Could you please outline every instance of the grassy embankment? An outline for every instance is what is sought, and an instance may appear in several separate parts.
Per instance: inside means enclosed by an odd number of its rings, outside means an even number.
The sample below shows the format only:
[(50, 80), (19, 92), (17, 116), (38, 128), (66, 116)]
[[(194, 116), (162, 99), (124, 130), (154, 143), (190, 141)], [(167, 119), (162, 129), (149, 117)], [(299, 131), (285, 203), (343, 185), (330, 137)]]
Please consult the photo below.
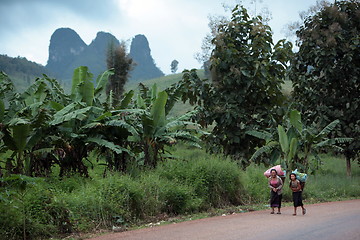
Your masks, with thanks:
[[(164, 162), (157, 169), (142, 172), (134, 171), (126, 175), (118, 173), (109, 174), (104, 179), (102, 175), (104, 167), (96, 163), (95, 157), (91, 158), (96, 167), (90, 171), (91, 178), (85, 179), (75, 176), (62, 179), (56, 177), (57, 169), (54, 169), (54, 176), (46, 179), (41, 178), (25, 180), (30, 184), (24, 189), (9, 189), (5, 192), (1, 192), (0, 219), (1, 228), (0, 233), (8, 239), (21, 239), (24, 226), (29, 239), (49, 238), (69, 234), (97, 232), (115, 227), (122, 229), (129, 229), (152, 225), (164, 224), (211, 216), (263, 209), (268, 208), (269, 190), (267, 186), (267, 181), (263, 174), (266, 166), (249, 166), (246, 171), (242, 171), (235, 162), (221, 157), (208, 155), (204, 150), (190, 148), (183, 146), (178, 146), (171, 149), (177, 159)], [(305, 204), (328, 201), (352, 199), (360, 197), (360, 169), (359, 165), (353, 165), (352, 178), (346, 177), (345, 168), (345, 162), (343, 158), (329, 155), (323, 155), (324, 162), (323, 169), (314, 176), (310, 175), (304, 191)], [(286, 186), (283, 197), (285, 205), (291, 206), (291, 193)], [(74, 234), (74, 238), (81, 236)]]
[[(90, 233), (112, 228), (129, 229), (158, 224), (162, 224), (237, 212), (249, 211), (268, 208), (269, 191), (266, 179), (263, 174), (267, 167), (250, 165), (245, 172), (239, 168), (237, 163), (222, 157), (207, 154), (204, 150), (191, 148), (180, 145), (169, 149), (177, 158), (161, 163), (155, 170), (139, 171), (135, 169), (128, 174), (110, 173), (103, 179), (104, 166), (98, 163), (95, 155), (89, 159), (96, 167), (90, 171), (90, 179), (85, 179), (77, 176), (61, 179), (57, 177), (58, 169), (54, 167), (52, 178), (23, 178), (20, 182), (28, 184), (18, 184), (14, 181), (12, 187), (2, 188), (0, 194), (0, 235), (7, 239), (22, 239), (24, 231), (28, 239), (37, 239), (64, 236), (76, 233)], [(328, 155), (323, 155), (324, 166), (315, 176), (309, 176), (304, 193), (305, 204), (318, 202), (351, 199), (360, 197), (360, 166), (354, 164), (351, 178), (347, 177), (344, 158)], [(284, 197), (285, 205), (291, 205), (291, 193), (285, 186)], [(165, 88), (159, 83), (161, 79), (157, 80), (159, 88)], [(180, 75), (168, 76), (170, 80)], [(80, 236), (75, 234), (74, 239)]]

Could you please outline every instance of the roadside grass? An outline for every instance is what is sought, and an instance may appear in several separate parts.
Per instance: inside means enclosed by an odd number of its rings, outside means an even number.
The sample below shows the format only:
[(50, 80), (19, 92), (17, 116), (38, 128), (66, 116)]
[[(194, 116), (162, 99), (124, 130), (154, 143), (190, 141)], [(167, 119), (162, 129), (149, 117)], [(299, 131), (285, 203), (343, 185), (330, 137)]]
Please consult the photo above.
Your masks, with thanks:
[[(182, 145), (176, 145), (170, 149), (175, 158), (162, 162), (155, 170), (139, 171), (135, 174), (109, 173), (103, 178), (104, 167), (97, 160), (95, 155), (90, 156), (95, 168), (90, 170), (90, 179), (85, 179), (78, 176), (67, 177), (60, 179), (56, 176), (58, 169), (54, 169), (54, 176), (47, 178), (34, 178), (34, 184), (29, 185), (26, 191), (8, 188), (0, 193), (0, 212), (3, 217), (0, 220), (2, 226), (0, 233), (8, 239), (22, 239), (23, 224), (28, 238), (37, 239), (51, 238), (56, 239), (82, 239), (90, 234), (98, 234), (115, 230), (120, 231), (173, 223), (215, 216), (268, 209), (269, 190), (267, 186), (267, 180), (262, 173), (268, 168), (264, 166), (251, 165), (244, 171), (231, 159), (206, 153), (203, 149), (199, 149)], [(325, 154), (321, 156), (324, 163), (321, 170), (315, 175), (309, 175), (304, 192), (304, 204), (360, 198), (360, 166), (353, 162), (352, 171), (352, 177), (346, 177), (346, 165), (343, 157)], [(291, 193), (288, 187), (288, 178), (284, 185), (284, 206), (291, 206)]]

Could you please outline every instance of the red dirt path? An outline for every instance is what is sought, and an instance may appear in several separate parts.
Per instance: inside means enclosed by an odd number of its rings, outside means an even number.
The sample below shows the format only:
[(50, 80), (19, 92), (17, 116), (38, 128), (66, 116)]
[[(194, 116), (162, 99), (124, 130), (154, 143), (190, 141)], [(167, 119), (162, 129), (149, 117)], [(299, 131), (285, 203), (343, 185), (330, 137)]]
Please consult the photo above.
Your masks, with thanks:
[[(293, 207), (283, 207), (281, 215), (271, 215), (269, 210), (241, 213), (225, 216), (214, 217), (160, 226), (132, 231), (108, 234), (88, 239), (91, 240), (108, 240), (129, 239), (136, 240), (140, 239), (153, 240), (162, 240), (177, 239), (182, 240), (201, 239), (208, 240), (212, 239), (231, 240), (239, 239), (244, 240), (286, 240), (293, 239), (310, 240), (320, 240), (324, 239), (331, 240), (360, 240), (360, 199), (355, 200), (306, 205), (307, 215), (302, 215), (292, 216), (293, 211)], [(297, 212), (301, 212), (299, 208)]]

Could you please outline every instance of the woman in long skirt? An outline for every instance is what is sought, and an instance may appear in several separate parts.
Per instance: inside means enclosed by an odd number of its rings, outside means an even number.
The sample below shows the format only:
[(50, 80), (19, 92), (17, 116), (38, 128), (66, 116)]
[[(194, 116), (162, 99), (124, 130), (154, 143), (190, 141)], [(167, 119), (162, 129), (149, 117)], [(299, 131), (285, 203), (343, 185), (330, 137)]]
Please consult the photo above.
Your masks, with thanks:
[(271, 190), (270, 195), (270, 206), (272, 209), (271, 215), (275, 213), (275, 208), (278, 208), (278, 210), (277, 214), (281, 214), (281, 208), (282, 192), (283, 182), (279, 176), (278, 177), (277, 172), (275, 169), (271, 169), (270, 174), (270, 176), (268, 180), (268, 186), (269, 186)]
[(290, 176), (290, 185), (289, 185), (292, 191), (294, 207), (294, 211), (293, 216), (296, 216), (297, 212), (297, 207), (301, 206), (303, 215), (304, 215), (306, 214), (306, 210), (303, 205), (302, 198), (302, 188), (299, 180), (297, 180), (296, 175), (295, 173), (291, 173)]

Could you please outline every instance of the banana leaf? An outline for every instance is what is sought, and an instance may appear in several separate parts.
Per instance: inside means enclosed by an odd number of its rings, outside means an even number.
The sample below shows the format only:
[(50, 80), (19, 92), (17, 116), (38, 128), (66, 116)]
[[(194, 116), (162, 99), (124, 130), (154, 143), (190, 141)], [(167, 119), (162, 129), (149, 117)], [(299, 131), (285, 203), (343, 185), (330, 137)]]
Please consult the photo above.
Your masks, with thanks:
[(293, 126), (300, 132), (302, 131), (303, 125), (301, 120), (301, 116), (300, 112), (296, 110), (292, 110), (290, 113), (290, 122), (292, 125)]
[(152, 106), (151, 111), (151, 116), (153, 120), (154, 126), (154, 128), (161, 127), (165, 125), (166, 118), (165, 117), (165, 107), (168, 95), (167, 95), (166, 91), (163, 91), (159, 93), (158, 96)]
[(278, 128), (279, 140), (282, 151), (286, 154), (287, 154), (289, 150), (289, 146), (288, 137), (284, 129), (281, 125), (278, 125)]
[(120, 109), (124, 109), (127, 108), (131, 101), (133, 96), (134, 96), (134, 92), (135, 91), (131, 90), (127, 93), (126, 93), (125, 97), (122, 100), (120, 104)]
[(114, 74), (114, 73), (113, 69), (109, 69), (111, 70), (108, 70), (99, 75), (96, 81), (97, 84), (95, 89), (94, 94), (95, 97), (99, 97), (105, 90), (108, 82), (109, 77)]

